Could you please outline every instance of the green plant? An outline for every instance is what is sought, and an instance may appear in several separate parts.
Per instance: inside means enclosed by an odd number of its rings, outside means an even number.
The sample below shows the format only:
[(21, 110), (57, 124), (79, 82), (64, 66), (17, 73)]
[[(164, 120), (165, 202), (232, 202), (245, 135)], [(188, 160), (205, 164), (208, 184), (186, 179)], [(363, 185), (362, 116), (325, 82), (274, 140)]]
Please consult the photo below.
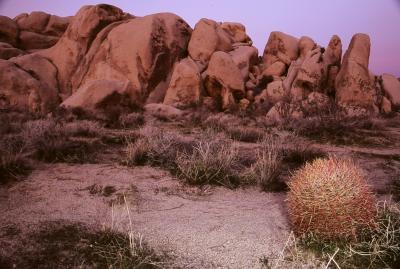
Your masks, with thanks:
[(312, 233), (324, 239), (348, 239), (357, 240), (362, 230), (375, 225), (374, 220), (376, 214), (376, 210), (375, 206), (376, 200), (365, 180), (360, 170), (354, 163), (349, 160), (344, 160), (333, 158), (327, 159), (318, 159), (311, 163), (307, 163), (304, 167), (296, 171), (292, 176), (288, 185), (290, 190), (287, 199), (290, 219), (293, 225), (294, 231), (298, 234), (303, 234)]

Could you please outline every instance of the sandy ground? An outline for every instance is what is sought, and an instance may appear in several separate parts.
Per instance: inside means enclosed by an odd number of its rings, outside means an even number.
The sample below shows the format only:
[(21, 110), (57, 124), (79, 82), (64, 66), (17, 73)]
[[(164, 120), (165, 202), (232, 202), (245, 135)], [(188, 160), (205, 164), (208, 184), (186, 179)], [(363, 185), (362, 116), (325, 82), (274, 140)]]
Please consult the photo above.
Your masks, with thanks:
[[(131, 169), (115, 165), (100, 165), (96, 164), (78, 165), (55, 164), (44, 165), (37, 170), (26, 180), (8, 189), (0, 189), (1, 228), (16, 227), (21, 231), (21, 235), (37, 228), (41, 221), (61, 220), (82, 222), (91, 225), (113, 225), (123, 230), (129, 221), (124, 204), (111, 207), (112, 201), (116, 202), (123, 192), (129, 203), (134, 230), (141, 233), (148, 242), (157, 249), (167, 251), (176, 258), (175, 266), (185, 268), (260, 268), (259, 259), (263, 257), (274, 257), (278, 255), (288, 235), (289, 231), (284, 203), (285, 194), (264, 193), (252, 188), (248, 189), (229, 190), (224, 188), (210, 188), (203, 190), (182, 186), (166, 172), (155, 168), (143, 167)], [(89, 194), (92, 185), (115, 187), (116, 192), (108, 197), (100, 194)], [(18, 244), (18, 240), (2, 237), (0, 242), (4, 246), (3, 250), (12, 249), (12, 244)]]

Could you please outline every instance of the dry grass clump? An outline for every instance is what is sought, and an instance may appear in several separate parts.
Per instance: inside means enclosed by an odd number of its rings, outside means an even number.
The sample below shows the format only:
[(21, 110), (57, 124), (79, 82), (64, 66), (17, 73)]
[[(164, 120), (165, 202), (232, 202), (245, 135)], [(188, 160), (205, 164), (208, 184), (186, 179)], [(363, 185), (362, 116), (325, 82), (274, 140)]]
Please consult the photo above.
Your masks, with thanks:
[(247, 126), (234, 126), (230, 127), (225, 127), (225, 132), (231, 139), (244, 142), (248, 142), (255, 143), (261, 141), (265, 135), (265, 131), (264, 131), (259, 128)]
[(176, 159), (179, 152), (191, 152), (193, 147), (193, 141), (173, 132), (168, 131), (164, 132), (158, 129), (146, 127), (139, 131), (140, 136), (136, 141), (127, 143), (126, 154), (123, 163), (130, 166), (135, 165), (141, 165), (148, 164), (163, 167), (174, 171), (176, 167)]
[(30, 121), (26, 123), (20, 135), (26, 146), (26, 150), (36, 159), (48, 162), (63, 162), (80, 163), (90, 161), (92, 161), (93, 156), (92, 154), (100, 145), (99, 141), (95, 140), (74, 138), (77, 134), (89, 136), (98, 134), (97, 124), (87, 124), (80, 127), (78, 123), (63, 124), (57, 122), (53, 119), (42, 119), (40, 120)]
[(286, 185), (279, 180), (280, 169), (282, 165), (282, 156), (281, 143), (280, 139), (275, 138), (272, 136), (267, 136), (261, 143), (260, 147), (256, 153), (256, 160), (254, 164), (246, 171), (244, 176), (249, 183), (254, 182), (260, 186), (262, 190), (267, 191), (279, 191), (285, 189)]
[(311, 163), (307, 163), (304, 167), (298, 170), (293, 174), (289, 183), (288, 204), (289, 214), (294, 230), (298, 234), (303, 234), (312, 233), (321, 238), (326, 239), (348, 239), (357, 240), (362, 229), (368, 228), (374, 225), (374, 219), (376, 215), (376, 210), (375, 206), (376, 200), (365, 180), (359, 168), (352, 162), (348, 160), (342, 160), (334, 158), (327, 159), (318, 159)]
[(178, 176), (188, 183), (196, 185), (213, 184), (221, 185), (231, 188), (236, 186), (240, 183), (240, 179), (239, 175), (240, 167), (238, 155), (238, 149), (233, 142), (205, 139), (197, 142), (191, 153), (185, 152), (181, 152), (178, 154), (176, 162)]
[(133, 113), (125, 114), (121, 115), (119, 119), (120, 125), (124, 128), (136, 128), (141, 126), (145, 124), (145, 119), (142, 113), (134, 112)]
[(293, 143), (293, 145), (282, 150), (282, 161), (287, 164), (288, 164), (290, 168), (295, 169), (300, 167), (306, 163), (311, 162), (318, 158), (322, 158), (327, 157), (326, 153), (318, 149), (313, 147), (310, 143), (300, 142), (298, 143)]
[(23, 150), (23, 145), (18, 141), (14, 139), (10, 138), (5, 139), (3, 138), (0, 142), (0, 184), (4, 184), (10, 181), (18, 180), (22, 176), (26, 175), (30, 172), (31, 168), (29, 162), (25, 156)]

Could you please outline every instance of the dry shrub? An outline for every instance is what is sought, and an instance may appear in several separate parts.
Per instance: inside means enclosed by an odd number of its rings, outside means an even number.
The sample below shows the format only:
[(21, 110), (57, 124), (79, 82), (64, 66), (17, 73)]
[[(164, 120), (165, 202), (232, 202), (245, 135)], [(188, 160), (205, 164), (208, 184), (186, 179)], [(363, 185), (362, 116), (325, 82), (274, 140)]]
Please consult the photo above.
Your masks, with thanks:
[(238, 176), (240, 168), (238, 155), (238, 150), (235, 144), (227, 141), (222, 141), (215, 139), (211, 141), (206, 139), (197, 142), (191, 153), (185, 152), (180, 152), (177, 157), (176, 163), (179, 177), (183, 179), (187, 183), (196, 185), (213, 184), (221, 185), (231, 188), (237, 186), (240, 182), (240, 177)]
[(81, 120), (79, 121), (75, 121), (67, 123), (66, 124), (62, 126), (68, 136), (89, 137), (95, 137), (102, 136), (104, 132), (104, 130), (102, 126), (101, 126), (99, 122), (88, 120)]
[(29, 161), (25, 156), (23, 150), (23, 146), (21, 142), (15, 139), (9, 137), (0, 141), (0, 185), (14, 180), (18, 180), (22, 176), (27, 175), (31, 169)]
[(244, 142), (249, 142), (253, 143), (258, 142), (263, 139), (264, 135), (265, 135), (265, 131), (255, 127), (245, 126), (233, 126), (231, 127), (226, 127), (225, 131), (226, 133), (231, 139)]
[(352, 117), (344, 116), (339, 113), (332, 113), (334, 114), (323, 115), (295, 120), (289, 120), (279, 127), (292, 131), (294, 131), (299, 135), (324, 143), (328, 142), (340, 145), (363, 145), (367, 146), (372, 145), (380, 145), (390, 143), (391, 139), (383, 132), (384, 128), (382, 123), (370, 117)]
[(285, 188), (285, 184), (279, 181), (280, 167), (281, 169), (282, 161), (281, 143), (280, 139), (275, 138), (272, 136), (267, 136), (261, 143), (260, 148), (257, 150), (256, 157), (257, 155), (256, 162), (252, 164), (248, 171), (245, 172), (245, 177), (247, 182), (252, 183), (252, 182), (256, 183), (260, 186), (262, 190), (267, 191), (279, 191)]
[[(96, 140), (74, 138), (73, 136), (79, 133), (88, 135), (97, 132), (97, 128), (95, 132), (91, 123), (90, 125), (89, 123), (90, 129), (84, 128), (79, 128), (74, 124), (67, 125), (57, 122), (53, 119), (49, 118), (50, 119), (44, 119), (26, 122), (23, 130), (20, 135), (25, 144), (26, 150), (30, 155), (39, 160), (50, 162), (65, 162), (80, 163), (90, 161), (92, 161), (94, 151), (102, 145)], [(68, 127), (75, 126), (75, 130)]]
[(300, 142), (294, 143), (289, 147), (284, 149), (283, 154), (282, 161), (288, 164), (290, 168), (298, 168), (308, 162), (311, 162), (318, 158), (323, 158), (327, 156), (323, 151), (313, 147), (310, 143)]
[(120, 124), (123, 128), (136, 128), (141, 126), (144, 125), (145, 121), (143, 114), (136, 112), (135, 112), (128, 114), (124, 114), (120, 116), (119, 120)]
[(141, 165), (148, 164), (163, 167), (172, 170), (176, 169), (176, 160), (178, 152), (191, 152), (193, 147), (193, 141), (173, 132), (165, 131), (148, 127), (144, 127), (139, 132), (140, 136), (135, 142), (128, 142), (125, 159), (123, 163), (127, 165)]
[(321, 238), (326, 239), (351, 239), (356, 240), (361, 230), (369, 227), (374, 224), (374, 219), (376, 215), (376, 210), (375, 206), (376, 200), (365, 180), (359, 168), (352, 161), (330, 158), (328, 159), (318, 159), (311, 163), (307, 163), (304, 167), (298, 170), (293, 174), (289, 183), (288, 204), (290, 218), (294, 229), (297, 234), (301, 234), (312, 233)]

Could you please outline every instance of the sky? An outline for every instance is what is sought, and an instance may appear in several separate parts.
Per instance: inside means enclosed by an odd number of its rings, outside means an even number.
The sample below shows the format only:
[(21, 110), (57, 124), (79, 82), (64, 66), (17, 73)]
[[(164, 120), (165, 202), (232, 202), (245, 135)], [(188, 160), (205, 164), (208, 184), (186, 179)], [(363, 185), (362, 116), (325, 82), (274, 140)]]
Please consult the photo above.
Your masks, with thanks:
[(5, 15), (12, 18), (21, 13), (39, 10), (61, 16), (74, 15), (82, 5), (105, 3), (111, 4), (119, 7), (125, 11), (137, 16), (142, 16), (160, 12), (171, 12), (180, 16), (193, 27), (200, 18), (207, 18), (219, 21), (228, 21), (239, 22), (245, 25), (248, 34), (252, 39), (260, 54), (262, 54), (270, 32), (278, 30), (297, 37), (305, 35), (311, 37), (321, 46), (327, 46), (332, 35), (336, 34), (341, 37), (345, 51), (354, 33), (365, 33), (370, 35), (372, 44), (370, 62), (370, 70), (376, 74), (390, 73), (400, 77), (400, 0), (301, 0), (203, 0), (199, 1), (179, 0), (115, 0), (111, 1), (81, 0), (69, 0), (65, 1), (49, 0), (0, 0), (0, 15)]

